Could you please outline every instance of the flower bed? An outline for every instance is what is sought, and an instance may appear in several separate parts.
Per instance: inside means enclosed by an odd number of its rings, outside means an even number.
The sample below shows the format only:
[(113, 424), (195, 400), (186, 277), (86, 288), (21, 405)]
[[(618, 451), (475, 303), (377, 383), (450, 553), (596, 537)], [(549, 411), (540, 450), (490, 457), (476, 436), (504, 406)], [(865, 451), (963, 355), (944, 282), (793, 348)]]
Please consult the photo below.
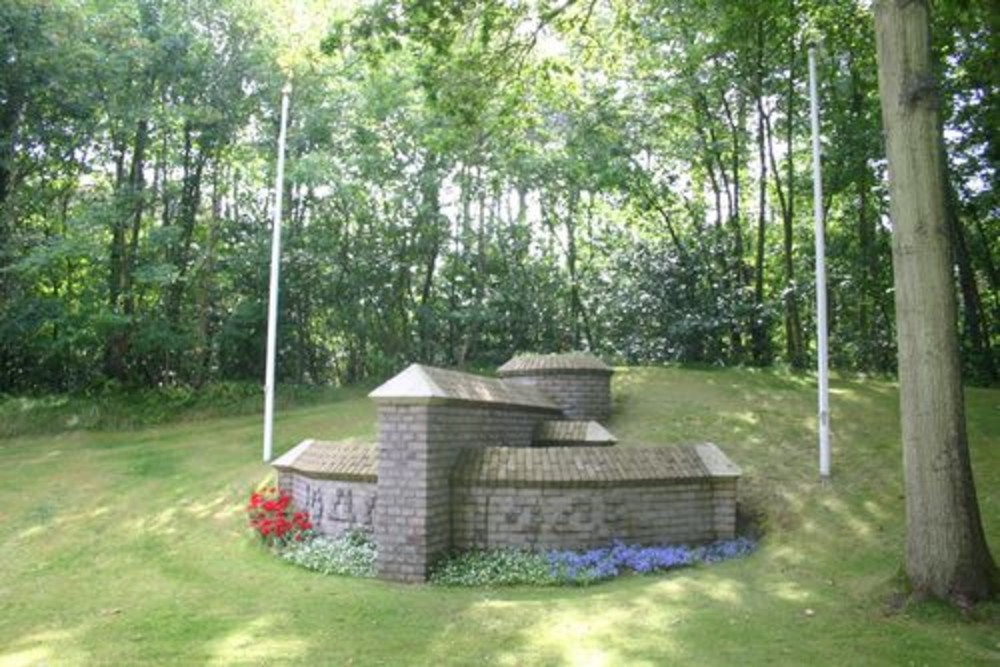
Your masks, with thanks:
[(249, 526), (258, 538), (286, 561), (320, 573), (370, 577), (375, 575), (376, 546), (370, 533), (360, 530), (352, 530), (335, 539), (317, 536), (306, 511), (296, 511), (290, 494), (274, 487), (270, 487), (252, 493), (246, 508)]
[(736, 539), (695, 547), (665, 545), (645, 547), (617, 542), (610, 546), (582, 552), (572, 551), (553, 551), (538, 553), (513, 550), (473, 551), (459, 554), (440, 563), (431, 574), (431, 581), (436, 584), (453, 586), (554, 585), (586, 585), (610, 579), (625, 574), (647, 574), (702, 563), (713, 563), (747, 555), (755, 549), (756, 543), (749, 538), (741, 537)]
[(280, 554), (283, 559), (296, 565), (324, 574), (345, 575), (361, 577), (374, 577), (376, 573), (376, 547), (371, 534), (360, 530), (352, 530), (335, 539), (318, 537), (302, 542), (288, 545)]
[[(648, 574), (701, 563), (713, 563), (747, 555), (755, 549), (757, 542), (745, 537), (694, 547), (675, 545), (648, 546), (628, 545), (618, 540), (610, 546), (583, 551), (555, 550), (540, 553), (513, 549), (463, 552), (442, 561), (431, 571), (431, 583), (448, 586), (563, 585), (587, 585), (627, 574)], [(247, 506), (250, 527), (260, 539), (288, 562), (324, 574), (372, 577), (376, 574), (377, 548), (371, 533), (361, 530), (351, 530), (334, 539), (316, 536), (306, 512), (294, 510), (290, 494), (272, 487), (253, 493)]]

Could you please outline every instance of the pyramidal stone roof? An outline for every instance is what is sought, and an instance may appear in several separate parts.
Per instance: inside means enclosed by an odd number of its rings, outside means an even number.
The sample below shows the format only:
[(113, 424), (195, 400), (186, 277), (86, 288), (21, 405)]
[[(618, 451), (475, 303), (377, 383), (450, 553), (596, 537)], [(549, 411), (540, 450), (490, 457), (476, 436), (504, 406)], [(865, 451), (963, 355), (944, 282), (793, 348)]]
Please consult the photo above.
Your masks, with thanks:
[(457, 402), (508, 405), (558, 411), (559, 407), (545, 394), (534, 387), (507, 383), (502, 380), (418, 364), (413, 364), (371, 392), (368, 396), (377, 402), (388, 403), (419, 404), (445, 402)]
[(350, 440), (331, 442), (310, 439), (301, 442), (272, 463), (273, 467), (280, 471), (295, 472), (311, 478), (373, 482), (377, 480), (377, 448), (373, 443)]
[(609, 431), (596, 421), (570, 421), (547, 421), (540, 423), (535, 435), (536, 444), (558, 446), (562, 443), (585, 443), (589, 445), (612, 445), (618, 441)]
[(560, 354), (529, 354), (515, 356), (504, 364), (498, 369), (498, 375), (505, 376), (530, 375), (552, 373), (614, 373), (613, 369), (593, 354), (581, 352)]
[(577, 447), (573, 448), (551, 447), (529, 448), (493, 447), (478, 449), (466, 449), (461, 452), (453, 474), (453, 480), (486, 487), (529, 487), (554, 488), (661, 485), (665, 482), (708, 479), (719, 477), (738, 477), (741, 471), (713, 444), (703, 444), (666, 447)]

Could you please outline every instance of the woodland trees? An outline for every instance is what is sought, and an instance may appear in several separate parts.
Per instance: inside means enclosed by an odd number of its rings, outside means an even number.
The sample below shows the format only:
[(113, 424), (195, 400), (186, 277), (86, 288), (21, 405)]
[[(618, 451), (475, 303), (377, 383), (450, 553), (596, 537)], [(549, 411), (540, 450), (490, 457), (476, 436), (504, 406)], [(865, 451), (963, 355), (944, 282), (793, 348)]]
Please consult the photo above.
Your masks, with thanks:
[[(386, 374), (410, 359), (448, 365), (496, 363), (518, 350), (589, 348), (623, 361), (811, 365), (813, 322), (805, 42), (820, 37), (832, 361), (841, 368), (892, 373), (896, 362), (888, 202), (871, 15), (861, 2), (789, 0), (713, 4), (702, 0), (474, 2), (379, 0), (331, 15), (327, 3), (141, 0), (6, 1), (0, 13), (0, 391), (69, 390), (112, 384), (151, 385), (262, 378), (270, 212), (280, 87), (293, 77), (278, 375), (284, 382), (343, 382)], [(949, 206), (962, 358), (968, 378), (993, 381), (1000, 305), (997, 268), (995, 22), (987, 2), (944, 3), (933, 27), (940, 68)], [(274, 25), (297, 8), (326, 38)]]

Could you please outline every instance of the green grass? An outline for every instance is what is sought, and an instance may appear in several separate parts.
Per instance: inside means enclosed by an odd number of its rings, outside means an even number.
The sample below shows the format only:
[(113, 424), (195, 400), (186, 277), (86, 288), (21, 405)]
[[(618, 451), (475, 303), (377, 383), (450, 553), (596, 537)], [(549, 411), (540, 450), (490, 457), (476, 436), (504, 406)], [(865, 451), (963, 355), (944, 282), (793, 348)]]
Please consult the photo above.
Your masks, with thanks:
[[(626, 446), (712, 440), (745, 470), (742, 496), (760, 517), (767, 533), (759, 550), (750, 558), (653, 577), (630, 577), (585, 589), (454, 589), (315, 575), (270, 556), (246, 536), (242, 506), (250, 489), (270, 472), (260, 460), (260, 425), (257, 417), (204, 420), (129, 432), (77, 431), (0, 440), (0, 665), (259, 664), (445, 665), (882, 664), (975, 665), (1000, 663), (1000, 604), (983, 605), (968, 619), (939, 604), (925, 604), (890, 613), (887, 601), (898, 588), (902, 538), (902, 494), (896, 389), (888, 382), (842, 380), (833, 382), (834, 482), (825, 486), (817, 482), (813, 387), (810, 380), (780, 373), (733, 370), (632, 369), (617, 374), (614, 429)], [(967, 395), (970, 440), (985, 527), (994, 552), (1000, 552), (1000, 390), (969, 389)], [(343, 437), (371, 434), (374, 410), (361, 391), (346, 390), (326, 404), (282, 412), (276, 426), (280, 452), (306, 436)]]
[[(72, 430), (126, 430), (193, 420), (254, 413), (259, 411), (263, 403), (263, 391), (259, 385), (242, 382), (223, 382), (203, 386), (198, 390), (182, 386), (171, 386), (160, 388), (130, 389), (111, 387), (88, 393), (28, 396), (9, 396), (0, 394), (0, 438), (57, 433)], [(329, 400), (344, 392), (336, 388), (293, 385), (280, 385), (276, 393), (275, 402), (278, 409), (306, 406)]]

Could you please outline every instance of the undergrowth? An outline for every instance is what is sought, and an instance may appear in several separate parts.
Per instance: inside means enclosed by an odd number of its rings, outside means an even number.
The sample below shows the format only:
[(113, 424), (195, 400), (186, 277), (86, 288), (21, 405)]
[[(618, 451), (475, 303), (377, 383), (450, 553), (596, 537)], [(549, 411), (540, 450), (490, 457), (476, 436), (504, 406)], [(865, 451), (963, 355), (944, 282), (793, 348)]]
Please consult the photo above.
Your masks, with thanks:
[[(112, 431), (133, 429), (192, 420), (253, 414), (262, 408), (263, 392), (259, 384), (226, 382), (205, 385), (197, 389), (184, 386), (169, 386), (152, 389), (131, 389), (113, 386), (87, 393), (28, 396), (0, 395), (0, 438), (53, 433), (74, 430)], [(276, 402), (279, 409), (305, 406), (335, 400), (349, 390), (332, 387), (286, 385), (278, 388)]]

